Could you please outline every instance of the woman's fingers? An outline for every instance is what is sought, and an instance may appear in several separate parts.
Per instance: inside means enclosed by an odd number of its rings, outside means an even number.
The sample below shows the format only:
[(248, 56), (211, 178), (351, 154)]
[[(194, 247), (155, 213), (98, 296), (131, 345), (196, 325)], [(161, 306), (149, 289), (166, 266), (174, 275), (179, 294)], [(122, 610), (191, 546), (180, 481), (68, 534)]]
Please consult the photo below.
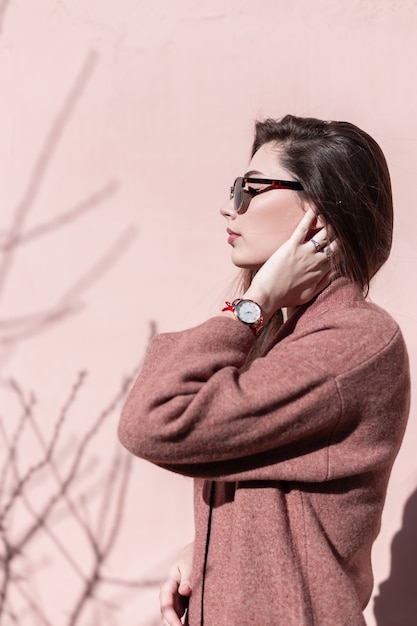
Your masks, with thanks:
[(160, 600), (160, 608), (163, 621), (165, 626), (182, 626), (182, 625), (179, 615), (182, 615), (185, 609), (179, 594), (179, 572), (177, 577), (168, 577), (161, 585), (159, 598)]
[(317, 220), (317, 213), (310, 207), (305, 213), (303, 217), (298, 224), (291, 237), (295, 243), (300, 244), (306, 241), (306, 237), (311, 229), (312, 224)]
[(309, 240), (309, 241), (313, 246), (316, 252), (320, 254), (317, 258), (317, 261), (330, 262), (331, 258), (335, 253), (338, 249), (338, 244), (337, 239), (329, 243), (326, 239), (322, 239), (317, 236)]
[(338, 250), (339, 248), (339, 244), (337, 239), (335, 239), (329, 243), (326, 247), (325, 252), (329, 257), (333, 256)]
[[(307, 237), (311, 228), (318, 216), (315, 208), (310, 207), (300, 221), (292, 236), (293, 241), (298, 245), (302, 245), (307, 244), (311, 245), (315, 252), (322, 253), (325, 257), (325, 261), (330, 261), (330, 259), (338, 249), (338, 243), (332, 234), (332, 230), (331, 227), (325, 226), (316, 231), (313, 237)], [(322, 260), (318, 256), (317, 261)]]
[[(309, 243), (314, 247), (317, 252), (321, 251), (330, 256), (335, 253), (337, 249), (337, 245), (332, 245), (334, 244), (332, 232), (330, 227), (323, 225), (317, 229), (317, 222), (319, 215), (316, 208), (311, 205), (307, 210), (294, 231), (291, 238), (295, 244), (300, 245), (305, 243)], [(312, 229), (316, 231), (313, 237), (308, 237)]]
[(255, 300), (262, 308), (264, 312), (264, 318), (267, 322), (272, 314), (279, 308), (291, 306), (298, 306), (307, 302), (328, 285), (330, 281), (331, 258), (338, 249), (338, 245), (330, 226), (322, 225), (322, 221), (315, 211), (310, 207), (305, 213), (289, 239), (277, 249), (258, 271), (244, 297)]
[(189, 601), (189, 597), (192, 592), (191, 579), (193, 551), (193, 542), (184, 547), (177, 558), (176, 562), (170, 569), (167, 577), (161, 584), (159, 597), (160, 601), (160, 609), (163, 620), (163, 626), (182, 626), (181, 619), (187, 609)]

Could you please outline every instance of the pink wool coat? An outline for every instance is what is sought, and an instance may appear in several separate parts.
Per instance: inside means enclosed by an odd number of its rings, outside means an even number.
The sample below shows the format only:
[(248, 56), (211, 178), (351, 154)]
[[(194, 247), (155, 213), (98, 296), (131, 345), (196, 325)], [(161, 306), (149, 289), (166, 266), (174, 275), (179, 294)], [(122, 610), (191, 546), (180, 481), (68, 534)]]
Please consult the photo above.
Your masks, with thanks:
[(298, 309), (281, 330), (266, 355), (255, 360), (247, 371), (239, 372), (255, 339), (249, 329), (233, 319), (217, 317), (187, 331), (154, 337), (141, 371), (127, 399), (120, 422), (119, 435), (123, 445), (133, 453), (169, 470), (195, 478), (195, 543), (193, 569), (193, 590), (189, 610), (190, 626), (363, 626), (362, 612), (372, 592), (371, 547), (379, 531), (388, 478), (404, 432), (409, 406), (409, 364), (400, 328), (386, 312), (364, 300), (360, 289), (345, 279), (337, 279), (311, 303)]

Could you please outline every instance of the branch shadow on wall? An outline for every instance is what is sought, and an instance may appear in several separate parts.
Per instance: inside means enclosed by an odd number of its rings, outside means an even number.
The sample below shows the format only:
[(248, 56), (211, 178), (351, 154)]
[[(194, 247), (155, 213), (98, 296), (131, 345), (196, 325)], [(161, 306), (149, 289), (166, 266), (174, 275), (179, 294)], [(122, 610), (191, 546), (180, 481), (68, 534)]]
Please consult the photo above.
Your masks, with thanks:
[[(91, 191), (73, 206), (44, 221), (28, 227), (27, 223), (29, 216), (35, 207), (41, 188), (47, 181), (54, 158), (78, 104), (81, 100), (98, 62), (98, 55), (93, 49), (87, 55), (51, 124), (42, 143), (28, 180), (23, 186), (21, 197), (12, 213), (11, 222), (5, 230), (0, 232), (0, 301), (7, 285), (12, 279), (14, 263), (22, 247), (29, 243), (35, 243), (68, 227), (74, 222), (83, 218), (90, 212), (98, 209), (118, 191), (119, 183), (117, 179), (109, 179), (99, 187)], [(125, 252), (136, 236), (135, 228), (127, 226), (104, 252), (88, 267), (84, 267), (72, 284), (66, 286), (61, 294), (54, 297), (54, 301), (41, 310), (35, 310), (7, 318), (0, 316), (0, 369), (6, 363), (15, 347), (23, 341), (46, 331), (69, 316), (77, 313), (83, 308), (82, 295), (112, 268)], [(6, 2), (0, 0), (0, 25), (7, 6)], [(69, 245), (76, 246), (72, 241)]]
[[(0, 471), (0, 624), (35, 624), (52, 625), (51, 615), (61, 602), (67, 626), (97, 623), (117, 623), (119, 605), (113, 599), (120, 590), (136, 595), (138, 589), (157, 587), (159, 581), (151, 577), (136, 579), (116, 574), (113, 558), (122, 532), (132, 460), (116, 441), (114, 454), (103, 453), (100, 433), (119, 410), (135, 375), (123, 376), (115, 391), (97, 412), (96, 417), (87, 415), (80, 432), (74, 437), (69, 429), (74, 423), (74, 414), (87, 374), (81, 371), (63, 402), (51, 431), (45, 426), (38, 394), (25, 388), (17, 379), (0, 376), (0, 389), (7, 398), (6, 408), (1, 407), (0, 428)], [(117, 192), (120, 183), (115, 179), (107, 180), (98, 188), (89, 191), (74, 205), (64, 210), (52, 206), (53, 215), (39, 222), (33, 214), (40, 199), (40, 191), (53, 173), (54, 159), (97, 65), (99, 55), (93, 50), (86, 57), (45, 134), (27, 180), (22, 182), (21, 194), (5, 229), (0, 232), (0, 369), (19, 344), (51, 328), (84, 308), (84, 294), (104, 276), (124, 254), (136, 233), (129, 224), (113, 237), (101, 252), (92, 246), (93, 258), (68, 279), (54, 281), (45, 273), (42, 278), (52, 290), (43, 308), (28, 299), (30, 310), (4, 315), (3, 302), (9, 283), (16, 286), (15, 264), (25, 244), (37, 244), (99, 208)], [(48, 579), (53, 582), (54, 591), (45, 603), (40, 590)], [(9, 1), (0, 0), (0, 35)], [(80, 246), (69, 234), (66, 245), (77, 255)], [(151, 337), (155, 332), (155, 324), (151, 323)], [(72, 582), (67, 591), (67, 576)], [(49, 265), (54, 271), (54, 258)]]
[(416, 573), (417, 551), (417, 488), (409, 498), (406, 503), (404, 510), (402, 526), (398, 533), (394, 536), (391, 546), (391, 569), (389, 577), (379, 586), (379, 592), (374, 601), (374, 610), (377, 626), (417, 626), (417, 578)]

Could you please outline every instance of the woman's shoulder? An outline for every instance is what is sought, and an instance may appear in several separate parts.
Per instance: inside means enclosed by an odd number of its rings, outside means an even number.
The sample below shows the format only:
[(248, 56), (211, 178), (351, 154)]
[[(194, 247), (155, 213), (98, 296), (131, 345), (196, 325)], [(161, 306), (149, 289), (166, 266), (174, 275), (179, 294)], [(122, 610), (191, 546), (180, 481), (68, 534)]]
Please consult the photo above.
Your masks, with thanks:
[(363, 295), (360, 287), (345, 279), (338, 279), (319, 295), (317, 299), (301, 313), (299, 327), (311, 326), (310, 325), (327, 328), (333, 327), (344, 332), (348, 331), (354, 334), (365, 334), (369, 337), (381, 334), (385, 337), (397, 334), (401, 335), (399, 324), (390, 313)]
[(286, 337), (292, 349), (304, 354), (307, 360), (312, 359), (316, 366), (331, 372), (336, 376), (371, 361), (378, 362), (384, 355), (405, 366), (408, 361), (407, 350), (399, 324), (388, 312), (364, 297), (359, 289), (347, 281), (340, 282), (331, 286), (301, 313)]

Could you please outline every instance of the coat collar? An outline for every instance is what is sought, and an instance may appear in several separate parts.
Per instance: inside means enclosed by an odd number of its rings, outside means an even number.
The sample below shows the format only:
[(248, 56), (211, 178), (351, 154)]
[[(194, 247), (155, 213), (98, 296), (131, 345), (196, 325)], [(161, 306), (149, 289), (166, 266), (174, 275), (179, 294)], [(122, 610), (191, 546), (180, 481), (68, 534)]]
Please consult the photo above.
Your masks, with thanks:
[(318, 317), (331, 308), (341, 308), (353, 302), (364, 302), (364, 296), (361, 287), (343, 276), (334, 280), (321, 292), (313, 299), (307, 303), (298, 307), (292, 315), (283, 325), (279, 330), (278, 337), (281, 338), (292, 333), (296, 327), (300, 324), (308, 323), (311, 319)]

